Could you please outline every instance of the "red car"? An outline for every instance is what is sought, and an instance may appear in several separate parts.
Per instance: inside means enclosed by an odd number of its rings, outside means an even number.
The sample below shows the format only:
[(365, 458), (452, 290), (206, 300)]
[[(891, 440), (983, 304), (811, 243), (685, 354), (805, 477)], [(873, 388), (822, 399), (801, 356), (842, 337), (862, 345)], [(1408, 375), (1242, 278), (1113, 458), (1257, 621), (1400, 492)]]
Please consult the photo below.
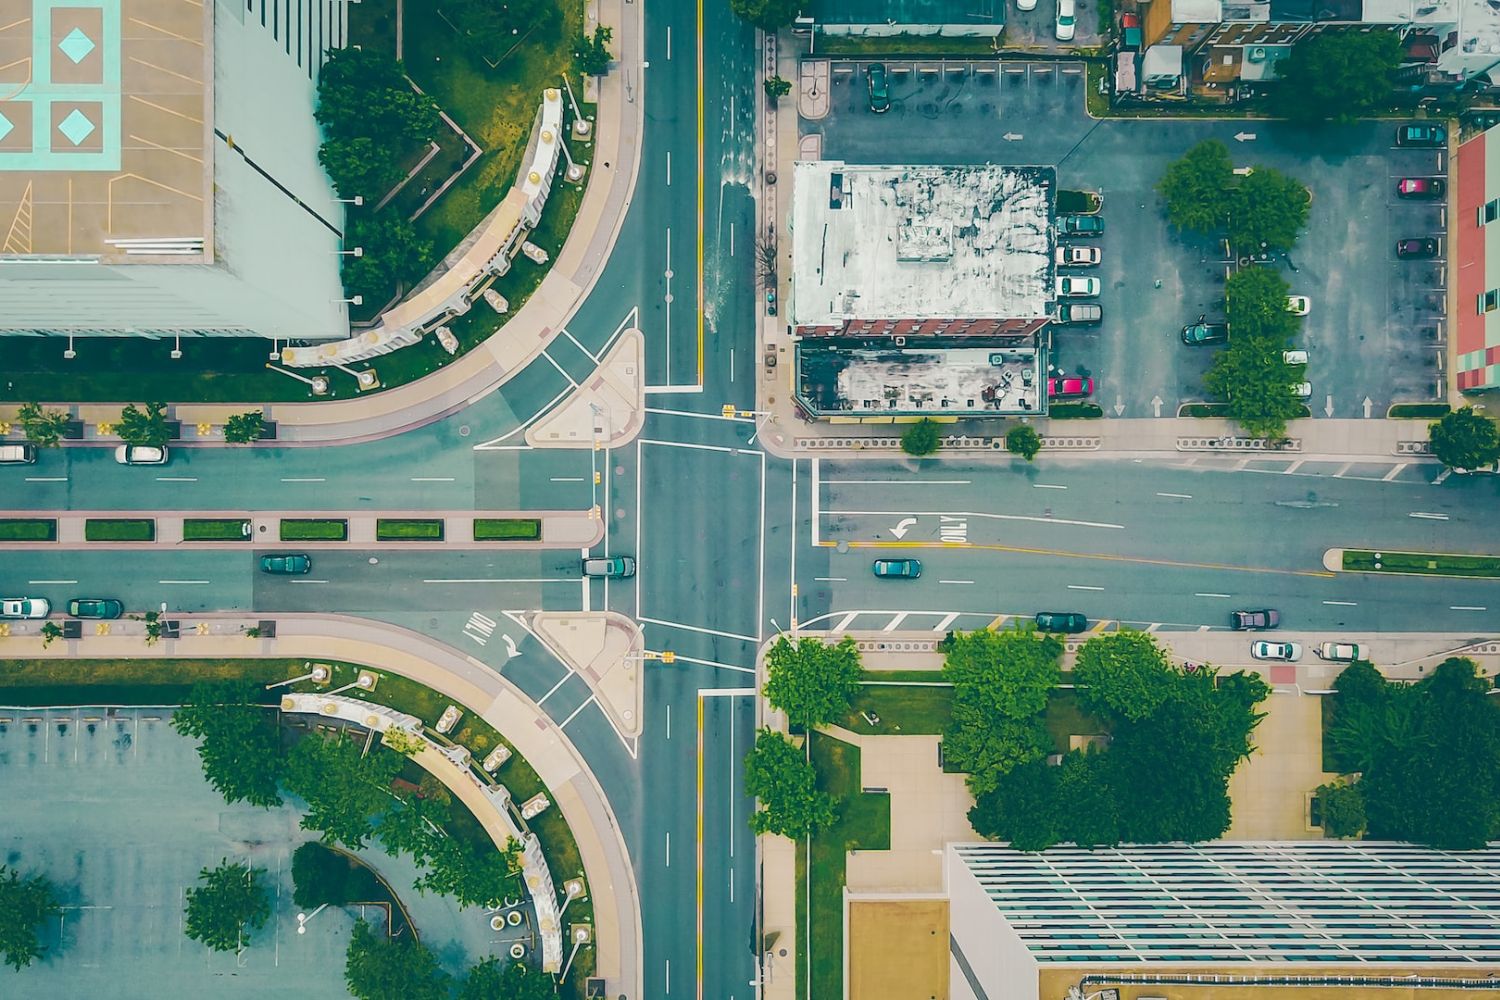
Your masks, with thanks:
[(1404, 198), (1432, 200), (1442, 198), (1446, 191), (1446, 183), (1442, 178), (1417, 177), (1413, 178), (1402, 178), (1397, 184), (1397, 196)]
[(1092, 378), (1067, 377), (1068, 378), (1049, 378), (1047, 383), (1049, 399), (1085, 398), (1093, 394), (1094, 388), (1094, 382)]

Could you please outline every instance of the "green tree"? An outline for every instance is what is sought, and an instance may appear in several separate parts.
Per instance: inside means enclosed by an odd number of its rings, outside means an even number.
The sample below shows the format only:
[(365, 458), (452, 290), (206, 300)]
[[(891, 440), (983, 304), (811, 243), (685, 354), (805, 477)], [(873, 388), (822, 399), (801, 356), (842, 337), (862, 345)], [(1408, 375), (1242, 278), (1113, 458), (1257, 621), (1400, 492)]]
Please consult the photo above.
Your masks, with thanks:
[(612, 38), (612, 29), (603, 25), (598, 25), (592, 36), (582, 35), (575, 41), (574, 50), (575, 65), (579, 72), (591, 76), (601, 76), (607, 73), (612, 58), (607, 44)]
[(345, 982), (350, 993), (359, 1000), (448, 1000), (451, 980), (440, 968), (433, 952), (409, 935), (394, 939), (383, 939), (375, 934), (367, 922), (360, 920), (356, 924), (346, 952)]
[(1057, 791), (1062, 807), (1061, 839), (1085, 848), (1117, 845), (1120, 841), (1120, 807), (1108, 777), (1108, 757), (1106, 753), (1074, 750), (1066, 754), (1061, 765)]
[(225, 426), (225, 441), (232, 443), (249, 443), (259, 440), (265, 427), (263, 411), (255, 410), (229, 416)]
[(944, 759), (950, 766), (968, 773), (967, 783), (976, 797), (994, 789), (999, 777), (1018, 764), (1043, 756), (1051, 749), (1052, 742), (1041, 716), (1050, 692), (1060, 679), (1059, 662), (1063, 647), (1056, 637), (1027, 630), (985, 630), (954, 634), (947, 642), (943, 677), (954, 685), (952, 716), (944, 738)]
[(1500, 434), (1494, 421), (1475, 412), (1472, 406), (1464, 406), (1445, 415), (1438, 421), (1429, 425), (1429, 443), (1433, 455), (1448, 468), (1472, 470), (1491, 465), (1500, 460)]
[(360, 196), (371, 205), (402, 178), (404, 172), (399, 161), (392, 158), (384, 143), (371, 136), (335, 136), (326, 137), (318, 149), (318, 159), (340, 197), (348, 199)]
[(50, 644), (63, 636), (63, 630), (56, 622), (50, 621), (45, 621), (41, 627), (40, 632), (42, 639), (42, 645), (44, 649), (52, 645)]
[(265, 872), (242, 861), (230, 862), (226, 857), (218, 867), (201, 869), (199, 876), (200, 885), (187, 890), (185, 931), (188, 937), (201, 942), (214, 951), (243, 951), (247, 937), (266, 923), (271, 912), (268, 888), (260, 881)]
[(451, 896), (462, 906), (499, 906), (506, 898), (521, 894), (521, 844), (512, 837), (504, 851), (497, 851), (492, 843), (475, 844), (441, 833), (429, 838), (421, 862), (426, 868), (415, 884), (419, 889)]
[(362, 248), (361, 256), (345, 255), (342, 259), (342, 276), (346, 295), (361, 295), (367, 305), (382, 303), (393, 294), (400, 283), (414, 283), (430, 269), (434, 253), (433, 243), (418, 236), (412, 223), (394, 210), (375, 213), (364, 213), (354, 216), (348, 227), (345, 238), (346, 246)]
[(818, 790), (815, 769), (802, 752), (783, 735), (770, 729), (760, 729), (754, 747), (745, 760), (745, 791), (757, 800), (759, 809), (750, 816), (750, 826), (757, 833), (771, 833), (798, 839), (830, 826), (836, 818), (832, 796)]
[(123, 408), (116, 430), (119, 437), (127, 444), (146, 447), (163, 447), (169, 442), (170, 434), (166, 414), (166, 404), (158, 402), (149, 402), (144, 411), (132, 403)]
[(1225, 281), (1225, 305), (1226, 317), (1234, 337), (1267, 337), (1289, 348), (1299, 325), (1299, 318), (1288, 311), (1289, 286), (1278, 271), (1266, 267), (1252, 266), (1239, 269)]
[(1370, 32), (1334, 31), (1317, 33), (1295, 44), (1289, 57), (1277, 64), (1278, 83), (1273, 95), (1273, 108), (1284, 118), (1309, 123), (1330, 119), (1351, 122), (1389, 105), (1394, 97), (1395, 73), (1404, 58), (1398, 33), (1381, 30)]
[(1152, 715), (1169, 696), (1179, 673), (1170, 664), (1167, 652), (1147, 633), (1129, 630), (1094, 636), (1078, 649), (1073, 672), (1081, 705), (1088, 711), (1096, 713), (1111, 713), (1130, 720), (1138, 720)]
[[(1185, 696), (1182, 690), (1197, 675), (1185, 675), (1177, 691), (1150, 716), (1139, 721), (1117, 720), (1105, 759), (1119, 809), (1121, 840), (1142, 843), (1207, 840), (1221, 836), (1230, 824), (1230, 807), (1226, 783), (1233, 763), (1225, 764), (1218, 737), (1218, 725), (1201, 698)], [(1203, 684), (1199, 692), (1212, 690)]]
[(921, 457), (933, 454), (939, 450), (942, 444), (939, 424), (930, 418), (925, 417), (906, 427), (901, 438), (901, 448), (906, 454), (916, 457)]
[(382, 814), (376, 829), (376, 836), (387, 852), (393, 854), (410, 854), (420, 861), (430, 850), (430, 842), (440, 834), (441, 828), (451, 820), (451, 812), (447, 806), (432, 799), (413, 796), (406, 796)]
[(299, 740), (288, 756), (284, 783), (287, 790), (307, 802), (307, 812), (301, 821), (302, 828), (320, 831), (326, 840), (354, 850), (362, 847), (373, 831), (372, 818), (390, 805), (390, 785), (400, 771), (404, 758), (377, 744), (366, 755), (358, 742), (309, 735)]
[(1251, 255), (1267, 251), (1288, 251), (1293, 247), (1300, 232), (1306, 225), (1311, 199), (1310, 192), (1298, 181), (1272, 168), (1259, 166), (1230, 191), (1227, 235), (1231, 246), (1240, 255)]
[(1157, 185), (1157, 190), (1166, 203), (1169, 222), (1179, 229), (1208, 234), (1219, 232), (1225, 227), (1229, 212), (1231, 192), (1235, 179), (1228, 149), (1219, 140), (1209, 139), (1192, 146), (1183, 157), (1171, 164)]
[(792, 86), (791, 82), (777, 75), (766, 79), (764, 85), (766, 95), (771, 101), (776, 101), (790, 93)]
[(5, 964), (19, 971), (44, 955), (46, 951), (38, 936), (38, 928), (61, 913), (61, 903), (57, 889), (50, 880), (39, 874), (22, 875), (20, 871), (0, 863), (0, 950)]
[(308, 841), (298, 847), (292, 857), (293, 903), (302, 910), (311, 910), (321, 905), (341, 906), (353, 902), (369, 901), (379, 898), (379, 885), (371, 870), (354, 859), (317, 841)]
[(1040, 438), (1036, 431), (1029, 425), (1021, 425), (1011, 429), (1007, 434), (1005, 440), (1006, 447), (1009, 452), (1021, 456), (1030, 463), (1042, 447)]
[(327, 136), (350, 138), (362, 136), (393, 144), (411, 143), (424, 144), (434, 139), (443, 128), (437, 104), (431, 97), (417, 92), (406, 78), (402, 66), (374, 47), (352, 47), (331, 50), (319, 73), (318, 96), (315, 118)]
[(552, 978), (545, 973), (519, 962), (508, 962), (496, 956), (492, 956), (471, 967), (457, 995), (457, 1000), (554, 1000), (557, 994)]
[(1342, 779), (1319, 786), (1314, 792), (1321, 807), (1322, 828), (1326, 836), (1342, 838), (1359, 836), (1365, 828), (1366, 820), (1363, 793), (1358, 784)]
[(943, 751), (945, 766), (967, 773), (966, 785), (976, 798), (993, 790), (1002, 776), (1018, 765), (1043, 757), (1054, 748), (1043, 718), (1039, 717), (1017, 719), (985, 713), (974, 705), (955, 702), (949, 727), (944, 734)]
[(68, 416), (64, 411), (45, 409), (35, 402), (22, 403), (18, 413), (19, 421), (28, 442), (38, 448), (53, 448), (59, 445), (69, 420)]
[(1061, 811), (1063, 807), (1058, 792), (1060, 769), (1038, 758), (1017, 765), (999, 777), (994, 789), (977, 798), (968, 815), (972, 827), (983, 836), (1008, 841), (1013, 848), (1024, 851), (1042, 851), (1059, 842), (1064, 821)]
[(770, 704), (786, 713), (790, 723), (796, 728), (808, 728), (842, 721), (847, 714), (852, 700), (858, 692), (862, 668), (857, 645), (852, 637), (845, 637), (835, 645), (830, 645), (817, 638), (803, 636), (794, 643), (783, 635), (771, 648), (766, 657), (767, 678), (763, 692)]
[(801, 0), (731, 0), (730, 7), (736, 15), (767, 32), (774, 32), (781, 28), (791, 24), (802, 8)]
[(173, 713), (171, 724), (178, 733), (200, 741), (198, 751), (206, 780), (231, 803), (241, 801), (267, 808), (282, 804), (277, 786), (286, 773), (286, 759), (282, 750), (280, 729), (275, 712), (257, 701), (263, 692), (254, 683), (240, 680), (195, 684), (183, 705)]
[(1286, 421), (1304, 416), (1305, 406), (1295, 395), (1294, 390), (1300, 371), (1283, 360), (1284, 342), (1278, 338), (1235, 335), (1226, 349), (1218, 353), (1204, 381), (1209, 391), (1227, 400), (1227, 416), (1252, 436), (1274, 440), (1285, 437)]

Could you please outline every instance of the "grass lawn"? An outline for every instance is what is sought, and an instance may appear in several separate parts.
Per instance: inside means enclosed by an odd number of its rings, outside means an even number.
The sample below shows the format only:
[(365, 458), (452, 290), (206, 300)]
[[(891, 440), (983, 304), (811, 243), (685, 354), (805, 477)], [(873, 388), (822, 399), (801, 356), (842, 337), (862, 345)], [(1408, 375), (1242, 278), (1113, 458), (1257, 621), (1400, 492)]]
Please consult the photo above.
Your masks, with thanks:
[(37, 518), (33, 519), (0, 519), (0, 541), (52, 541), (56, 540), (57, 524), (56, 519)]
[(994, 56), (998, 53), (992, 38), (978, 36), (951, 36), (945, 37), (912, 35), (862, 36), (819, 34), (815, 47), (819, 54), (865, 56), (896, 55), (946, 56)]
[(347, 521), (343, 519), (283, 519), (280, 523), (280, 540), (285, 541), (342, 541), (347, 539)]
[(1500, 577), (1500, 557), (1493, 556), (1438, 553), (1421, 553), (1381, 551), (1377, 566), (1375, 551), (1345, 549), (1343, 555), (1343, 570), (1360, 572), (1455, 576), (1486, 578)]
[[(851, 711), (842, 723), (844, 727), (857, 733), (890, 735), (939, 734), (945, 732), (951, 716), (953, 691), (952, 686), (882, 685), (865, 684), (854, 699)], [(872, 725), (861, 714), (867, 711), (880, 719), (879, 724)]]
[(806, 840), (799, 840), (796, 845), (795, 863), (797, 930), (795, 953), (796, 1000), (806, 1000), (807, 992), (807, 936), (804, 917), (807, 913), (807, 892), (808, 844)]
[(870, 681), (927, 683), (944, 682), (944, 677), (941, 670), (885, 670), (863, 669), (862, 674), (862, 681)]
[(85, 540), (90, 541), (152, 541), (155, 537), (155, 522), (151, 519), (87, 519), (85, 525)]
[(250, 523), (244, 519), (185, 519), (183, 529), (184, 541), (247, 541), (251, 538), (245, 527)]
[(377, 519), (377, 539), (384, 541), (389, 540), (442, 540), (444, 536), (444, 521), (440, 519)]
[(475, 541), (508, 540), (538, 540), (541, 535), (541, 523), (539, 519), (525, 518), (477, 518), (473, 523), (473, 537)]
[(890, 849), (890, 803), (888, 794), (863, 794), (860, 783), (860, 752), (857, 747), (816, 732), (810, 734), (812, 759), (818, 774), (818, 787), (838, 799), (838, 818), (832, 827), (812, 839), (809, 860), (811, 882), (809, 923), (812, 975), (810, 996), (814, 998), (843, 996), (843, 889), (846, 883), (846, 852), (851, 849)]
[[(20, 659), (0, 660), (0, 704), (35, 706), (52, 705), (162, 705), (181, 704), (194, 682), (246, 677), (265, 684), (301, 673), (305, 659), (264, 659), (159, 659)], [(265, 701), (272, 704), (279, 695), (266, 691)]]
[(1397, 403), (1390, 406), (1386, 418), (1395, 419), (1436, 419), (1444, 416), (1451, 411), (1451, 406), (1446, 403)]

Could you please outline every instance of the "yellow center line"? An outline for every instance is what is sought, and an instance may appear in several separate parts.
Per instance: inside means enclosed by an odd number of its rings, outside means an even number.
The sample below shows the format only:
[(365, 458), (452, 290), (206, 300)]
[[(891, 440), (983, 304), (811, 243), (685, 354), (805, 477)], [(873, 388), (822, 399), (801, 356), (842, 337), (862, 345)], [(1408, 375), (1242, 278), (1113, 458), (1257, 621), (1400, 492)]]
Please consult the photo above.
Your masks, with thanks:
[(696, 995), (699, 1000), (703, 999), (703, 976), (704, 954), (703, 913), (704, 883), (703, 840), (704, 796), (703, 791), (704, 735), (704, 697), (700, 691), (697, 700), (697, 755), (696, 776), (697, 798), (696, 825), (696, 915), (697, 937), (696, 970)]
[(697, 1), (697, 230), (697, 384), (701, 389), (705, 383), (704, 339), (705, 333), (704, 247), (705, 241), (704, 212), (705, 187), (704, 166), (704, 122), (705, 116), (704, 67), (704, 20), (702, 0)]
[[(1099, 553), (1092, 553), (991, 544), (982, 544), (958, 542), (915, 542), (872, 540), (868, 541), (848, 541), (844, 543), (853, 548), (904, 548), (961, 549), (1002, 552), (1062, 558), (1082, 559), (1176, 568), (1205, 569), (1272, 575), (1281, 575), (1331, 579), (1338, 575), (1332, 571), (1281, 569), (1183, 561)], [(818, 541), (818, 547), (835, 547), (841, 543), (834, 541)]]

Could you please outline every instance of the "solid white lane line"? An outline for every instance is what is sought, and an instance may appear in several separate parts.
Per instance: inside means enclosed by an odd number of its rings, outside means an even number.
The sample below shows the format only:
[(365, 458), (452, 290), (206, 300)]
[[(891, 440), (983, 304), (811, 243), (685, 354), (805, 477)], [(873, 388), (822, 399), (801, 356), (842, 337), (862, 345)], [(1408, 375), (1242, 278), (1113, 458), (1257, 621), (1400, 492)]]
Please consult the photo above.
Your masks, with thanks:
[(161, 482), (196, 482), (198, 481), (197, 477), (156, 477), (156, 481)]
[(1227, 599), (1231, 597), (1231, 594), (1215, 593), (1195, 593), (1194, 597), (1209, 598)]
[(691, 657), (680, 653), (675, 653), (675, 660), (713, 668), (745, 673), (755, 673), (755, 668), (723, 663), (715, 661)]
[(1330, 601), (1326, 600), (1321, 603), (1330, 606), (1357, 606), (1357, 602), (1337, 601)]
[(821, 582), (848, 582), (847, 578), (837, 577), (816, 577), (814, 581)]
[(69, 477), (26, 477), (25, 482), (67, 482)]
[(455, 477), (411, 477), (410, 481), (415, 482), (456, 482)]
[(566, 578), (434, 578), (422, 580), (423, 584), (459, 584), (492, 583), (565, 583), (570, 581)]
[(1192, 495), (1164, 492), (1157, 492), (1155, 495), (1159, 497), (1181, 499), (1192, 499)]
[(322, 579), (295, 579), (288, 581), (288, 583), (301, 585), (306, 584), (326, 584), (330, 581)]
[(1424, 512), (1410, 512), (1407, 516), (1414, 518), (1436, 520), (1445, 521), (1449, 520), (1449, 516), (1444, 514)]
[(670, 868), (671, 862), (671, 834), (668, 830), (665, 835), (665, 867)]
[(671, 733), (671, 705), (667, 704), (665, 707), (666, 711), (665, 731), (666, 739), (670, 740), (672, 738)]
[(759, 642), (758, 637), (735, 633), (655, 619), (642, 616), (637, 616), (638, 621), (656, 625), (727, 638), (750, 642)]
[(538, 706), (543, 704), (571, 677), (574, 676), (573, 671), (570, 670), (564, 674), (556, 684), (537, 701)]
[(1065, 490), (1069, 488), (1064, 485), (1040, 484), (1032, 484), (1032, 488), (1047, 489)]
[(1104, 588), (1100, 586), (1080, 585), (1067, 585), (1067, 589), (1085, 591), (1103, 591)]
[(568, 331), (565, 328), (562, 332), (578, 349), (593, 361), (596, 366), (599, 362), (598, 357), (589, 351)]
[(752, 449), (738, 449), (721, 446), (699, 444), (684, 442), (639, 439), (643, 445), (652, 445), (728, 453), (735, 453), (747, 455), (759, 454)]
[(284, 483), (319, 483), (326, 482), (325, 478), (310, 477), (308, 478), (282, 478), (280, 481)]
[(186, 580), (164, 579), (157, 582), (161, 585), (205, 585), (211, 582), (208, 580)]
[(582, 703), (564, 720), (559, 724), (559, 728), (565, 727), (572, 722), (575, 717), (596, 700), (594, 695), (589, 695), (591, 696)]
[(915, 516), (941, 517), (941, 516), (978, 518), (1069, 526), (1090, 527), (1123, 530), (1125, 526), (1121, 524), (1075, 520), (1038, 516), (1009, 515), (984, 512), (949, 511), (889, 511), (867, 510), (830, 510), (823, 511), (824, 515), (855, 516), (904, 517)]
[(553, 477), (549, 480), (552, 482), (558, 482), (581, 483), (586, 481), (584, 477)]
[(564, 368), (544, 349), (541, 354), (568, 382), (573, 389), (578, 388), (578, 384)]
[(874, 479), (827, 479), (822, 481), (827, 484), (852, 485), (912, 485), (921, 486), (944, 485), (971, 485), (971, 480), (939, 480), (917, 479), (890, 480)]
[[(666, 153), (665, 174), (666, 182), (666, 186), (671, 186), (671, 152), (669, 149)], [(668, 57), (670, 60), (670, 55)]]
[(78, 580), (68, 579), (66, 580), (61, 579), (57, 580), (29, 580), (28, 585), (60, 585), (77, 584)]
[(1478, 611), (1482, 612), (1487, 610), (1487, 607), (1477, 606), (1450, 606), (1450, 610), (1467, 611)]
[(964, 580), (957, 579), (953, 580), (939, 580), (939, 584), (964, 585), (972, 585), (976, 581), (970, 580)]

